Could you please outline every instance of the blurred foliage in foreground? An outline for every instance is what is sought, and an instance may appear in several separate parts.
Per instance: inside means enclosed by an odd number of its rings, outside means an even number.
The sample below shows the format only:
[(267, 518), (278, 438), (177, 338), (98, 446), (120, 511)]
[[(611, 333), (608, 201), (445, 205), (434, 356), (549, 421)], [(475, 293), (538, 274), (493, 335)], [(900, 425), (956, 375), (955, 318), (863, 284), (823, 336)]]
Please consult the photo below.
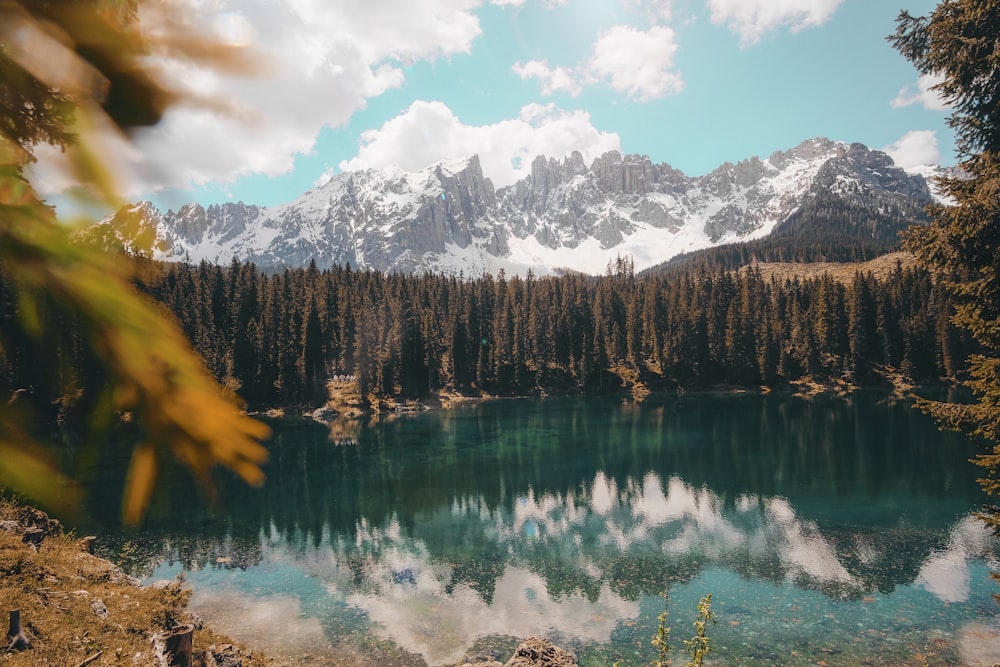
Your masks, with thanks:
[[(177, 325), (159, 307), (132, 288), (129, 261), (71, 242), (70, 230), (57, 221), (53, 210), (42, 202), (23, 175), (38, 145), (49, 144), (63, 149), (77, 181), (99, 200), (110, 205), (118, 204), (113, 177), (93, 148), (98, 126), (123, 132), (158, 122), (169, 106), (191, 101), (158, 81), (147, 57), (166, 56), (224, 68), (248, 66), (239, 53), (171, 23), (165, 2), (149, 2), (162, 21), (154, 37), (139, 30), (137, 2), (114, 0), (5, 1), (0, 2), (0, 273), (17, 286), (16, 323), (0, 331), (0, 356), (25, 354), (14, 342), (37, 338), (65, 317), (79, 322), (83, 333), (80, 342), (99, 358), (105, 380), (102, 387), (87, 387), (87, 445), (98, 452), (109, 425), (126, 415), (142, 427), (143, 438), (133, 451), (122, 508), (124, 521), (137, 524), (149, 504), (158, 469), (165, 457), (174, 456), (210, 488), (209, 470), (218, 463), (228, 467), (250, 483), (262, 483), (266, 451), (259, 441), (268, 436), (268, 427), (241, 414), (233, 397), (227, 397), (203, 366)], [(0, 482), (65, 516), (79, 506), (80, 487), (54, 464), (53, 454), (27, 431), (32, 416), (22, 397), (32, 387), (0, 386), (11, 393), (0, 402)]]

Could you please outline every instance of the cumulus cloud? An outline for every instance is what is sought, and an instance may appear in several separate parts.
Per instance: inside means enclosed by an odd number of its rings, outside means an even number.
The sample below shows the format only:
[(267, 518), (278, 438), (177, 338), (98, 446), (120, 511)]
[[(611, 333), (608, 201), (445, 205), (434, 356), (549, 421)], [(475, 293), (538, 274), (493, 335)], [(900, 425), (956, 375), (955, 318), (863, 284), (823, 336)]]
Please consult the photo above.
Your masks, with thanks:
[(741, 46), (747, 47), (756, 43), (765, 35), (780, 28), (786, 27), (795, 32), (805, 28), (818, 26), (826, 22), (837, 10), (843, 0), (706, 0), (711, 12), (711, 19), (715, 24), (725, 25), (740, 36)]
[[(339, 0), (333, 3), (326, 0), (283, 0), (279, 5), (286, 5), (300, 20), (300, 27), (309, 27), (301, 34), (302, 40), (313, 43), (322, 51), (328, 42), (347, 39), (356, 42), (370, 64), (390, 56), (406, 61), (470, 51), (473, 40), (481, 34), (480, 22), (473, 12), (481, 4), (480, 0)], [(264, 23), (263, 28), (268, 30), (272, 27)], [(246, 6), (242, 2), (237, 5), (242, 9)], [(264, 0), (254, 0), (262, 4)]]
[(932, 90), (933, 86), (943, 82), (945, 76), (937, 74), (924, 74), (919, 77), (915, 89), (911, 86), (904, 86), (890, 104), (897, 109), (919, 103), (926, 109), (937, 111), (946, 110), (950, 107), (938, 91)]
[(395, 165), (409, 171), (420, 170), (444, 159), (474, 154), (478, 154), (485, 175), (491, 178), (496, 187), (509, 185), (530, 172), (530, 163), (539, 154), (560, 158), (578, 149), (588, 161), (609, 150), (620, 150), (620, 139), (617, 134), (601, 132), (593, 126), (589, 114), (584, 111), (563, 111), (552, 105), (529, 104), (521, 109), (518, 117), (487, 125), (476, 126), (463, 124), (447, 105), (437, 101), (416, 101), (401, 114), (383, 124), (381, 128), (362, 133), (360, 150), (355, 158), (340, 162), (339, 167), (343, 171)]
[(941, 156), (938, 139), (935, 131), (931, 130), (909, 131), (898, 140), (882, 149), (885, 153), (889, 154), (897, 165), (905, 169), (927, 165), (938, 165), (941, 161)]
[[(171, 110), (159, 125), (135, 134), (133, 150), (122, 150), (110, 160), (125, 163), (118, 173), (129, 174), (130, 182), (121, 184), (124, 196), (170, 188), (184, 188), (209, 182), (226, 183), (248, 174), (278, 175), (293, 169), (295, 155), (312, 151), (320, 129), (345, 124), (369, 99), (405, 83), (402, 64), (467, 52), (482, 31), (475, 12), (482, 0), (313, 0), (185, 0), (185, 19), (192, 25), (207, 26), (229, 44), (249, 46), (266, 65), (258, 76), (242, 76), (199, 68), (187, 62), (160, 60), (154, 62), (167, 79), (200, 97), (223, 102), (228, 114), (208, 108), (179, 108)], [(65, 181), (56, 160), (36, 168), (40, 183), (57, 184)]]
[(541, 82), (541, 91), (543, 95), (550, 95), (559, 91), (563, 91), (572, 96), (576, 96), (583, 90), (576, 74), (570, 69), (563, 67), (550, 68), (545, 60), (541, 61), (534, 60), (523, 64), (519, 62), (514, 65), (512, 69), (523, 81), (534, 77)]
[(532, 61), (514, 64), (513, 71), (523, 79), (535, 78), (541, 82), (541, 91), (545, 96), (561, 90), (574, 96), (580, 93), (584, 84), (605, 84), (640, 101), (647, 101), (679, 93), (684, 87), (683, 77), (674, 67), (674, 57), (678, 48), (673, 30), (665, 26), (654, 26), (646, 31), (628, 25), (617, 25), (602, 33), (595, 42), (590, 58), (571, 69), (561, 66), (552, 68), (544, 61)]
[(679, 93), (684, 85), (681, 75), (674, 68), (674, 56), (678, 48), (673, 29), (663, 26), (655, 26), (644, 32), (632, 26), (619, 25), (611, 28), (602, 34), (595, 43), (593, 54), (588, 64), (589, 73), (598, 79), (608, 81), (612, 88), (643, 101)]
[(336, 169), (331, 166), (327, 166), (318, 178), (314, 182), (313, 186), (318, 187), (323, 185), (330, 181), (336, 174)]

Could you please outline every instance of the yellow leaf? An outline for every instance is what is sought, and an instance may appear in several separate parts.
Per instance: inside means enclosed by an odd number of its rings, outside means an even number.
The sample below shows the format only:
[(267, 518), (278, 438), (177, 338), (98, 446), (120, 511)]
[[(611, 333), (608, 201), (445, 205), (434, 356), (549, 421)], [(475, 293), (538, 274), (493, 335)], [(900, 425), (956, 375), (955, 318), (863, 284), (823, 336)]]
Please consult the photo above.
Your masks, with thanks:
[(79, 509), (82, 495), (80, 488), (74, 481), (62, 474), (48, 458), (41, 446), (31, 441), (22, 433), (18, 433), (15, 441), (0, 440), (0, 479), (13, 489), (31, 498), (48, 509), (67, 517)]
[(157, 468), (156, 456), (154, 448), (146, 442), (136, 447), (129, 467), (123, 504), (123, 520), (130, 525), (137, 525), (152, 497)]

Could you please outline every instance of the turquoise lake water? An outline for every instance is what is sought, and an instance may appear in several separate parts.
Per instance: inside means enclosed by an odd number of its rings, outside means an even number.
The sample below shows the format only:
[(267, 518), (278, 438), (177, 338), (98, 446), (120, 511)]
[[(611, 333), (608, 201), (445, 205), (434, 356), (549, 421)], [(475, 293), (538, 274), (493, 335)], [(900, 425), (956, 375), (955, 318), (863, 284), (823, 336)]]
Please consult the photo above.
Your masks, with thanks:
[(584, 665), (643, 665), (655, 658), (650, 642), (668, 591), (673, 644), (690, 637), (698, 598), (711, 592), (717, 623), (709, 629), (714, 665), (992, 664), (1000, 659), (999, 586), (988, 573), (999, 568), (997, 542), (972, 515), (983, 501), (970, 458), (976, 451), (958, 437), (939, 433), (926, 416), (881, 394), (860, 393), (843, 399), (748, 394), (653, 397), (641, 404), (615, 399), (509, 400), (410, 415), (363, 424), (275, 421), (267, 483), (260, 490), (222, 479), (219, 508), (209, 513), (197, 494), (179, 485), (166, 512), (153, 515), (143, 532), (109, 539), (130, 554), (137, 570), (152, 580), (183, 576), (194, 591), (192, 606), (205, 620), (294, 664), (446, 665), (484, 656), (507, 656), (519, 638), (542, 634), (576, 653)]

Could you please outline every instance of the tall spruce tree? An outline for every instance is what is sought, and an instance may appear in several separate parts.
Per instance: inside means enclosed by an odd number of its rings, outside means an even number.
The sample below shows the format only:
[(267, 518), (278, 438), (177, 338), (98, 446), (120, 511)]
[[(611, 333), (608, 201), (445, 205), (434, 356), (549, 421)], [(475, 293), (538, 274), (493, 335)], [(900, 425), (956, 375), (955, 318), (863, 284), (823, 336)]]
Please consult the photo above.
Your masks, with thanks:
[[(934, 88), (953, 109), (948, 123), (955, 129), (958, 155), (964, 175), (940, 179), (940, 186), (955, 204), (933, 208), (931, 225), (908, 231), (906, 245), (952, 294), (956, 303), (952, 322), (968, 330), (983, 351), (968, 358), (969, 385), (977, 397), (973, 404), (958, 404), (920, 400), (920, 407), (934, 416), (943, 427), (960, 431), (983, 442), (987, 449), (976, 461), (987, 470), (980, 484), (992, 496), (1000, 494), (1000, 0), (943, 0), (929, 17), (914, 17), (904, 11), (900, 14), (896, 33), (887, 39), (923, 74), (935, 74), (943, 78)], [(986, 509), (983, 517), (994, 530), (1000, 530), (1000, 508), (993, 506)]]

